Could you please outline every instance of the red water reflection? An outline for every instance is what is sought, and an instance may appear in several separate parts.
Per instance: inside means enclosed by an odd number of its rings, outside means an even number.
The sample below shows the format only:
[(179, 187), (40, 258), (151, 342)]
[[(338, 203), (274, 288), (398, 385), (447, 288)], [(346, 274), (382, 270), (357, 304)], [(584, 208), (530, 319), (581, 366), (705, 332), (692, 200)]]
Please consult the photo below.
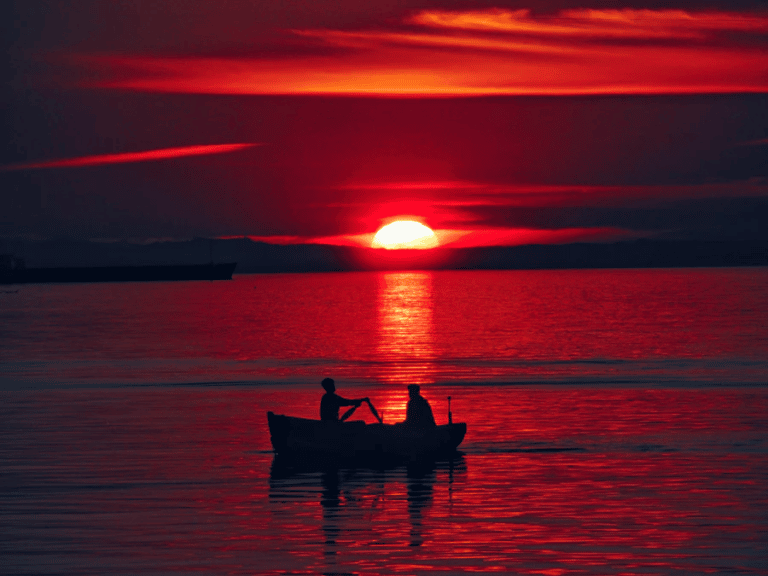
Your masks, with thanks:
[(378, 301), (378, 338), (377, 349), (382, 367), (379, 377), (381, 381), (389, 383), (409, 383), (424, 384), (434, 382), (435, 369), (433, 360), (435, 355), (434, 342), (432, 285), (433, 277), (431, 272), (395, 272), (379, 274)]
[[(577, 387), (441, 387), (431, 385), (433, 407), (444, 394), (454, 396), (454, 418), (469, 423), (463, 458), (454, 463), (426, 463), (383, 470), (350, 469), (277, 473), (269, 445), (265, 411), (315, 414), (321, 391), (290, 387), (228, 388), (172, 388), (48, 391), (3, 396), (0, 406), (0, 457), (3, 461), (0, 518), (5, 566), (10, 573), (46, 573), (54, 556), (62, 573), (314, 573), (414, 574), (476, 572), (599, 574), (764, 573), (768, 433), (766, 389), (620, 389)], [(381, 402), (398, 397), (393, 389), (376, 399)]]
[(243, 275), (230, 282), (130, 283), (107, 285), (32, 285), (3, 301), (5, 329), (0, 335), (0, 373), (8, 380), (25, 380), (43, 384), (82, 383), (304, 382), (317, 384), (326, 374), (340, 381), (387, 383), (514, 382), (638, 383), (652, 385), (663, 383), (763, 383), (767, 382), (768, 268), (747, 269), (507, 271)]

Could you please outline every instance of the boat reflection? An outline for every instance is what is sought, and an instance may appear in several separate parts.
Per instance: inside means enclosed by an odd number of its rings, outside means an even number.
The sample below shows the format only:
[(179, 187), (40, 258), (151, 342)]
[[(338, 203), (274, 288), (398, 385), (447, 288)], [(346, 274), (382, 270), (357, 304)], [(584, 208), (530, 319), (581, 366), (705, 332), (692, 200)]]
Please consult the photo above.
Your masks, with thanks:
[(321, 473), (321, 479), (322, 489), (320, 502), (323, 514), (323, 525), (325, 552), (326, 557), (335, 556), (337, 548), (337, 540), (340, 529), (339, 526), (339, 513), (341, 505), (341, 496), (339, 484), (339, 469), (330, 469)]
[(424, 384), (434, 382), (435, 367), (434, 362), (435, 355), (434, 342), (432, 285), (433, 278), (431, 272), (394, 272), (380, 274), (378, 292), (378, 309), (379, 325), (377, 350), (382, 361), (382, 368), (379, 377), (382, 382)]
[[(427, 466), (409, 466), (407, 472), (407, 495), (408, 511), (411, 529), (410, 534), (410, 546), (414, 547), (421, 546), (424, 540), (423, 531), (423, 513), (432, 505), (434, 485), (436, 477), (434, 464)], [(449, 480), (452, 484), (452, 472)]]
[[(368, 532), (366, 541), (387, 541), (403, 547), (420, 547), (429, 537), (429, 533), (440, 529), (440, 524), (449, 519), (452, 509), (453, 487), (454, 479), (467, 473), (463, 454), (458, 454), (449, 460), (419, 462), (379, 469), (343, 468), (332, 466), (308, 466), (274, 457), (270, 473), (270, 498), (276, 511), (283, 507), (298, 505), (309, 511), (312, 503), (320, 503), (320, 526), (317, 540), (324, 542), (323, 552), (328, 570), (336, 565), (336, 556), (352, 543), (361, 538), (361, 532)], [(408, 518), (410, 529), (407, 539), (399, 528), (404, 517)], [(437, 498), (442, 513), (440, 517), (429, 514)], [(448, 517), (442, 515), (447, 511)]]

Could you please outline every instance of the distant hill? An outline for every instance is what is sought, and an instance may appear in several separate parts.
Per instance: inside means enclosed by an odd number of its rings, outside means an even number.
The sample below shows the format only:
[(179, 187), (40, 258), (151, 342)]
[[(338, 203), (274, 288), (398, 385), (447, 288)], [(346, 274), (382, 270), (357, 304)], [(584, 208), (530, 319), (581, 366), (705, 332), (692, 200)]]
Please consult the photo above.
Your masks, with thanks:
[(581, 243), (558, 245), (531, 245), (507, 247), (467, 248), (439, 248), (431, 250), (398, 250), (392, 251), (328, 245), (277, 245), (241, 238), (222, 240), (197, 239), (179, 242), (158, 242), (149, 244), (111, 243), (82, 241), (4, 242), (0, 251), (10, 253), (24, 260), (28, 268), (100, 266), (132, 266), (237, 262), (235, 273), (305, 272), (416, 269), (535, 269), (744, 266), (768, 265), (768, 243), (752, 241), (723, 241), (719, 242), (642, 240), (612, 243)]

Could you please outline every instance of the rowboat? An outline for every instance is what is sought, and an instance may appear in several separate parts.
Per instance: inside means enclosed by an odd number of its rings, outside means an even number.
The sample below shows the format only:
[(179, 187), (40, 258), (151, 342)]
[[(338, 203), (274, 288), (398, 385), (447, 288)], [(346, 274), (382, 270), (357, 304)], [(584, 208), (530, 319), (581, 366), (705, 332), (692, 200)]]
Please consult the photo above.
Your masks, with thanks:
[(340, 422), (315, 420), (275, 414), (270, 410), (267, 414), (272, 446), (276, 455), (306, 457), (317, 459), (368, 460), (380, 461), (396, 459), (401, 460), (416, 460), (449, 456), (454, 453), (466, 434), (466, 423), (451, 423), (430, 428), (413, 428), (402, 423), (392, 424), (375, 423), (370, 425), (363, 421)]

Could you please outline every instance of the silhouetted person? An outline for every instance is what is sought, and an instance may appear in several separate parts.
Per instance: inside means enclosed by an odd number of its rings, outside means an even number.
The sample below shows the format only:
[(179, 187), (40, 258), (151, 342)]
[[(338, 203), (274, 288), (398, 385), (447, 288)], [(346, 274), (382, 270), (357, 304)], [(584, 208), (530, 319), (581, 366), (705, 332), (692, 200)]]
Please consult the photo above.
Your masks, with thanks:
[(320, 419), (324, 421), (344, 421), (349, 417), (354, 410), (348, 411), (339, 419), (339, 408), (343, 406), (350, 406), (359, 407), (363, 401), (367, 401), (367, 398), (349, 400), (341, 397), (335, 393), (335, 383), (333, 379), (329, 378), (325, 378), (321, 384), (326, 391), (321, 400), (320, 409)]
[(432, 410), (427, 400), (420, 395), (420, 386), (413, 384), (408, 386), (410, 398), (407, 405), (405, 424), (411, 427), (418, 428), (428, 428), (435, 427), (436, 424)]

